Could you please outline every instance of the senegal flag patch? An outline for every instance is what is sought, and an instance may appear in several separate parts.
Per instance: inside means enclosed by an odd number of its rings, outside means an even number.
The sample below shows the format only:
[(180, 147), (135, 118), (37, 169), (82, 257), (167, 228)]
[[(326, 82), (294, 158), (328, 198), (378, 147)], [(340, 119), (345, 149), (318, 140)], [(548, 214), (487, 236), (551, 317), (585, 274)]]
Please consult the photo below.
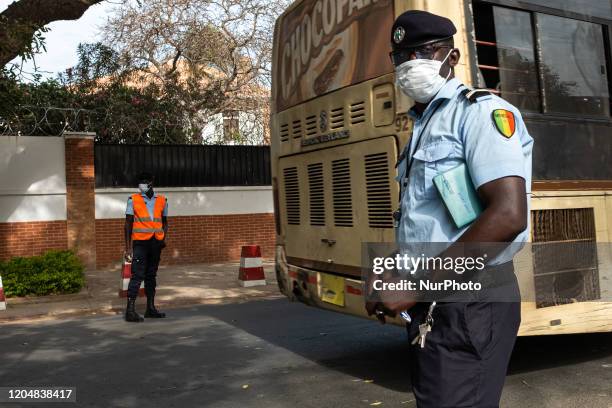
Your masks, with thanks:
[(497, 129), (502, 135), (508, 139), (512, 137), (515, 132), (515, 118), (512, 112), (502, 109), (497, 109), (492, 112), (493, 121)]

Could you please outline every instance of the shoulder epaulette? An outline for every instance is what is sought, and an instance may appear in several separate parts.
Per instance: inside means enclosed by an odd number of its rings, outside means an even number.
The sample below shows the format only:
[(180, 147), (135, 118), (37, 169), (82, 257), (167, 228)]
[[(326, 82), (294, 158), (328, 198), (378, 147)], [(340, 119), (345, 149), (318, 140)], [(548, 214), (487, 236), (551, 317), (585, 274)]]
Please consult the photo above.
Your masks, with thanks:
[(467, 89), (465, 89), (460, 93), (463, 95), (467, 98), (470, 103), (474, 103), (478, 102), (479, 99), (491, 94), (492, 93), (488, 91), (483, 89), (475, 89), (471, 90)]

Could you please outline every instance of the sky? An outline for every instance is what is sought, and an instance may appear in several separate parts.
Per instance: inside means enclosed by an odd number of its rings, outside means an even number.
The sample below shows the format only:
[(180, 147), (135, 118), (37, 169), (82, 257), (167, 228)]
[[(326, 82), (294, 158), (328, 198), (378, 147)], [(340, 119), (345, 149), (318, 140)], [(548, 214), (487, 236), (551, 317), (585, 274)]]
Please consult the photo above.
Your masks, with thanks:
[[(58, 72), (62, 72), (67, 68), (76, 64), (77, 60), (76, 50), (79, 43), (92, 42), (98, 41), (99, 29), (104, 23), (111, 10), (117, 5), (117, 2), (104, 2), (89, 8), (79, 20), (71, 21), (59, 21), (49, 24), (50, 31), (45, 34), (47, 52), (36, 56), (36, 64), (44, 77), (54, 78)], [(0, 12), (6, 9), (14, 0), (0, 0)], [(33, 65), (30, 61), (23, 69), (28, 72), (34, 72)], [(19, 62), (20, 58), (13, 61)]]

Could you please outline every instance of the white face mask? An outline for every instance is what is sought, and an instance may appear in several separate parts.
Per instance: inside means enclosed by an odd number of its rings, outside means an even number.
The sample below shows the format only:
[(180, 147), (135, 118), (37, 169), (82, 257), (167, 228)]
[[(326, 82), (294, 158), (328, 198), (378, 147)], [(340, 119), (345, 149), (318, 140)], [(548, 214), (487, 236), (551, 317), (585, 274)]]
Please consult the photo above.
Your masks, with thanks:
[(141, 193), (145, 194), (149, 191), (150, 187), (149, 184), (144, 184), (142, 183), (138, 185), (138, 187)]
[(427, 59), (416, 59), (407, 61), (396, 67), (396, 80), (397, 84), (404, 93), (417, 102), (422, 103), (428, 103), (438, 92), (446, 82), (451, 73), (451, 69), (445, 79), (439, 73), (442, 66), (452, 51), (451, 49), (443, 61)]

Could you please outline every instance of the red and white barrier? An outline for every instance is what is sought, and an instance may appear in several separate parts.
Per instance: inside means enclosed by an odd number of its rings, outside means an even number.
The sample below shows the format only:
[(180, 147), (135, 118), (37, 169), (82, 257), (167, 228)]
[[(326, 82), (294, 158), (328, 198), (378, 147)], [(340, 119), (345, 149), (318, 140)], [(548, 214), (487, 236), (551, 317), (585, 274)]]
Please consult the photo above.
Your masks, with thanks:
[(239, 282), (244, 287), (249, 287), (262, 285), (266, 285), (266, 282), (264, 273), (260, 247), (257, 245), (251, 245), (247, 246), (243, 246), (241, 252), (241, 256), (239, 274)]
[(1, 276), (0, 275), (0, 311), (5, 310), (6, 310), (6, 299), (4, 294), (2, 280)]
[[(119, 297), (126, 298), (128, 290), (129, 282), (132, 276), (131, 269), (131, 263), (124, 262), (123, 264), (121, 276), (121, 281), (119, 291)], [(140, 286), (139, 292), (139, 296), (145, 296), (144, 287), (144, 280)]]

